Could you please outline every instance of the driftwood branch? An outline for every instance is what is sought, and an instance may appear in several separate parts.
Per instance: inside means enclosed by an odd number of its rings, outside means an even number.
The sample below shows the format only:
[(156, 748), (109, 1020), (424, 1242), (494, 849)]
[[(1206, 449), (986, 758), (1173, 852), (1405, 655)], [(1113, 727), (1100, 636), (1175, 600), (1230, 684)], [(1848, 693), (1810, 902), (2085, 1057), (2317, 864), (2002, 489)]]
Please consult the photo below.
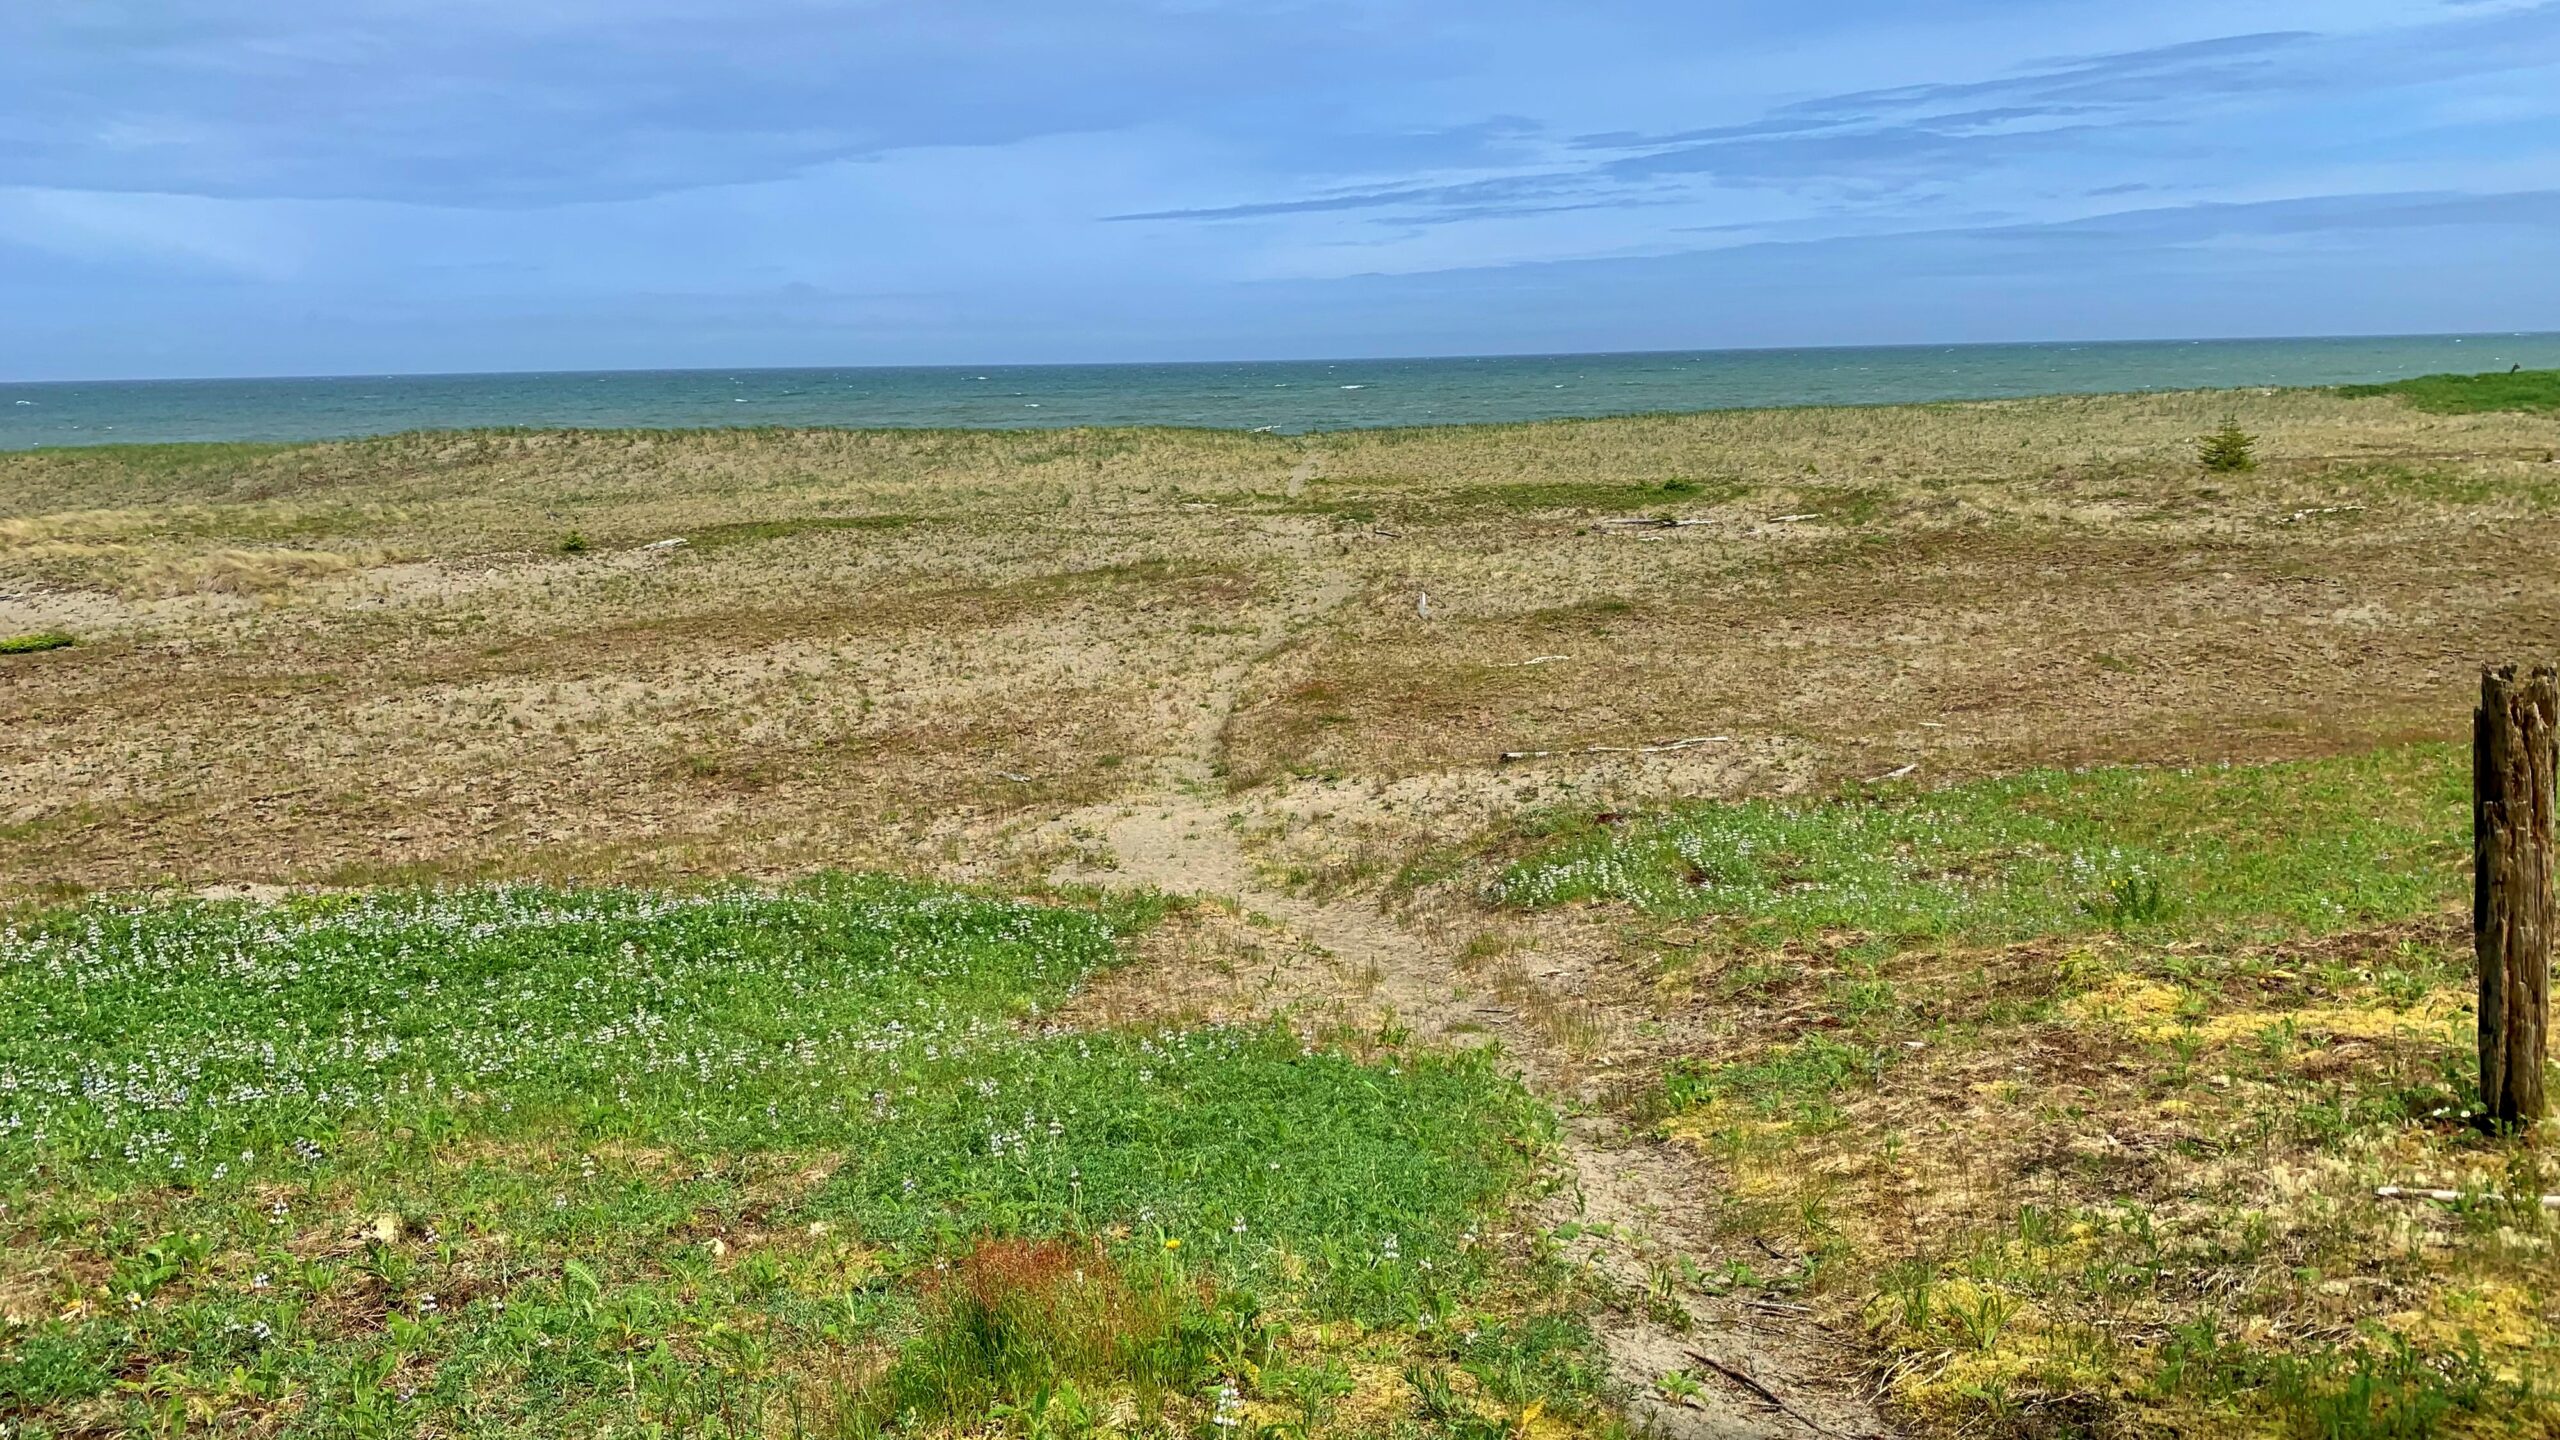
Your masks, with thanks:
[(1840, 1433), (1799, 1410), (1758, 1379), (1704, 1351), (1690, 1350), (1689, 1355), (1729, 1380), (1748, 1390), (1788, 1417), (1821, 1435), (1839, 1437)]
[(1506, 751), (1499, 756), (1502, 763), (1564, 755), (1613, 754), (1654, 754), (1683, 750), (1709, 744), (1731, 742), (1731, 736), (1720, 735), (1688, 738), (1658, 744), (1630, 746), (1591, 745), (1579, 749)]
[[(2405, 1187), (2385, 1184), (2374, 1191), (2376, 1198), (2432, 1201), (2439, 1203), (2456, 1203), (2470, 1198), (2497, 1204), (2522, 1203), (2522, 1196), (2514, 1199), (2490, 1193), (2469, 1193), (2454, 1190)], [(2560, 1194), (2546, 1194), (2538, 1197), (2541, 1208), (2560, 1210)]]

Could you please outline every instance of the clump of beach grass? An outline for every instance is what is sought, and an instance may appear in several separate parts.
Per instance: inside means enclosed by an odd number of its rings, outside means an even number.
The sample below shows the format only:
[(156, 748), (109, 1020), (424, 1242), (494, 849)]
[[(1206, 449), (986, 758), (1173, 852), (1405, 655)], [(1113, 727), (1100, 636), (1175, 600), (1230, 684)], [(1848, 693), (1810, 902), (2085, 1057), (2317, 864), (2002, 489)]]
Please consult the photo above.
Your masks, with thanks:
[(72, 635), (59, 631), (41, 631), (0, 637), (0, 655), (31, 654), (68, 648), (77, 643)]

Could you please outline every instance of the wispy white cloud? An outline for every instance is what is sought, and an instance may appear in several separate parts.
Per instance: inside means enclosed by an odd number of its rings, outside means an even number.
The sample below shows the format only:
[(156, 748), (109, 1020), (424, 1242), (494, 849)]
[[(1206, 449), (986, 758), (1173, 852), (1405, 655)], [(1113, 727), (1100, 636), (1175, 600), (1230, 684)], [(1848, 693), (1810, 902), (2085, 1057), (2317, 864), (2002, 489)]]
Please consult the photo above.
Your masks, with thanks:
[[(1403, 182), (1327, 187), (1309, 193), (1113, 214), (1112, 221), (1247, 221), (1320, 214), (1365, 216), (1392, 227), (1610, 205), (1645, 206), (1739, 190), (1787, 191), (1859, 215), (1907, 202), (1933, 203), (1959, 187), (1979, 183), (2013, 203), (2036, 198), (2049, 216), (2056, 201), (2162, 187), (2246, 183), (2317, 157), (2349, 136), (2381, 153), (2423, 136), (2447, 151), (2516, 149), (2517, 140), (2477, 134), (2479, 126), (2560, 120), (2560, 7), (2546, 3), (2432, 17), (2407, 26), (2333, 34), (2297, 29), (2208, 37), (2113, 53), (2073, 56), (1981, 77), (1921, 81), (1784, 102), (1748, 119), (1666, 131), (1609, 131), (1572, 135), (1494, 173), (1434, 174)], [(2544, 161), (2560, 151), (2524, 138)]]
[[(1921, 278), (1962, 290), (2013, 335), (2092, 333), (2105, 307), (2217, 293), (2277, 329), (2369, 329), (2448, 302), (2432, 256), (2457, 252), (2520, 323), (2560, 324), (2552, 234), (2521, 218), (2560, 184), (2560, 0), (2160, 0), (2145, 7), (2025, 0), (1919, 7), (1888, 0), (1710, 5), (1651, 0), (847, 0), (98, 0), (0, 8), (0, 372), (115, 369), (399, 367), (406, 336), (444, 366), (1072, 356), (1080, 334), (1094, 357), (1363, 348), (1387, 325), (1494, 349), (1853, 338), (1933, 314), (1909, 294)], [(2319, 255), (2328, 285), (2306, 289), (2265, 257)], [(1464, 325), (1426, 323), (1435, 303), (1483, 311)]]

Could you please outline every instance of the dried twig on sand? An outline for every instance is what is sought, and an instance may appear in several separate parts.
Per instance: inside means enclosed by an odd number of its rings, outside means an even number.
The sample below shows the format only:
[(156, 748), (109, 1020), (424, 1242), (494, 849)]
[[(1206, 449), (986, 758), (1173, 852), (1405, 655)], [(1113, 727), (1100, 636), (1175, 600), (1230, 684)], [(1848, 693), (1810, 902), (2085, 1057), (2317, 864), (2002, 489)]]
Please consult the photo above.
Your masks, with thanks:
[[(2522, 1204), (2525, 1197), (2507, 1197), (2491, 1193), (2468, 1194), (2457, 1190), (2420, 1188), (2385, 1185), (2375, 1189), (2375, 1198), (2422, 1200), (2444, 1203), (2456, 1203), (2469, 1198), (2493, 1204)], [(2560, 1194), (2545, 1194), (2538, 1197), (2540, 1206), (2546, 1209), (2560, 1209)]]
[(1716, 518), (1683, 518), (1662, 516), (1658, 517), (1612, 517), (1595, 522), (1597, 528), (1616, 530), (1655, 529), (1673, 529), (1722, 523)]
[(1689, 1355), (1721, 1375), (1755, 1394), (1785, 1415), (1819, 1434), (1838, 1437), (1840, 1433), (1823, 1424), (1795, 1407), (1758, 1379), (1704, 1351), (1690, 1350)]
[(1712, 743), (1730, 743), (1732, 736), (1717, 735), (1687, 738), (1659, 744), (1631, 746), (1593, 745), (1571, 750), (1504, 751), (1499, 758), (1504, 762), (1550, 757), (1562, 754), (1652, 754), (1683, 750)]

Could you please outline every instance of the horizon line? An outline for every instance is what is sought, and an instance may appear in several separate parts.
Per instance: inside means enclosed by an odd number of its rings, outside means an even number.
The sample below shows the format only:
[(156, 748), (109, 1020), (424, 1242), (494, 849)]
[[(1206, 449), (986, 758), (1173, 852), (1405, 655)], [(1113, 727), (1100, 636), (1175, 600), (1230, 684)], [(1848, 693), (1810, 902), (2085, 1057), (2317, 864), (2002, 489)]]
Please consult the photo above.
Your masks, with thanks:
[(1823, 352), (2067, 348), (2412, 340), (2527, 339), (2560, 337), (2560, 329), (2524, 329), (2508, 331), (2443, 331), (1942, 341), (1581, 350), (1244, 357), (1180, 360), (1004, 361), (905, 363), (703, 365), (528, 369), (380, 371), (237, 375), (100, 376), (40, 379), (0, 379), (0, 387), (117, 385), (248, 384), (588, 376), (830, 373), (850, 371), (919, 371), (1201, 368), (1229, 366), (1387, 364), (1439, 361), (1541, 360)]

